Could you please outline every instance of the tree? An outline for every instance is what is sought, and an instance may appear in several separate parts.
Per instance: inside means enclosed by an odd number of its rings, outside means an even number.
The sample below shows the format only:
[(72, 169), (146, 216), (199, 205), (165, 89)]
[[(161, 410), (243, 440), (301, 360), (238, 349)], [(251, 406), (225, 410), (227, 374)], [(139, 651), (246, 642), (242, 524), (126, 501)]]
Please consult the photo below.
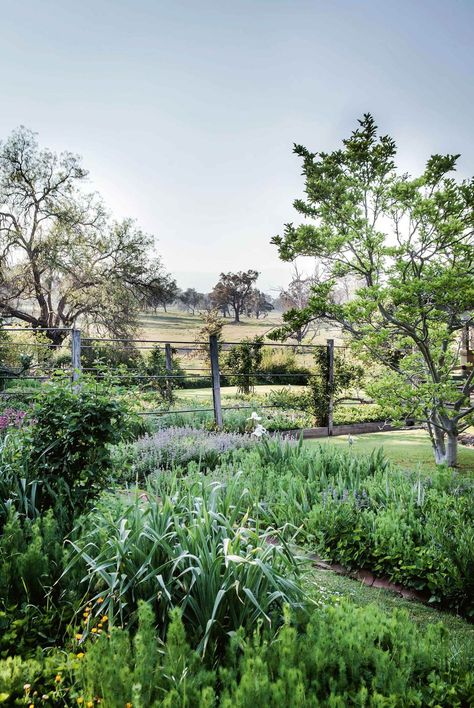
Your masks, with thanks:
[(50, 328), (49, 337), (53, 343), (60, 344), (68, 333), (59, 329), (73, 327), (79, 319), (120, 337), (131, 335), (136, 325), (140, 301), (148, 290), (160, 286), (165, 276), (159, 259), (152, 257), (153, 239), (138, 229), (130, 219), (119, 222), (112, 221), (97, 195), (87, 193), (82, 189), (88, 175), (78, 157), (68, 152), (57, 154), (39, 148), (35, 134), (22, 126), (0, 145), (0, 312), (4, 317), (20, 319), (35, 328)]
[[(302, 310), (307, 307), (310, 298), (312, 286), (317, 283), (317, 276), (306, 276), (301, 273), (295, 264), (293, 271), (293, 277), (287, 288), (280, 290), (280, 302), (284, 313), (293, 310)], [(314, 320), (308, 320), (295, 326), (292, 332), (288, 331), (288, 335), (295, 339), (300, 345), (311, 329), (314, 329)]]
[(270, 302), (270, 298), (264, 293), (256, 288), (252, 288), (246, 300), (246, 311), (250, 317), (253, 313), (258, 320), (262, 314), (265, 318), (270, 311), (274, 310), (274, 305)]
[(179, 296), (179, 289), (176, 281), (169, 273), (162, 273), (160, 278), (157, 278), (154, 282), (150, 284), (146, 291), (144, 302), (146, 307), (150, 307), (154, 309), (155, 313), (159, 306), (163, 307), (164, 312), (167, 312), (167, 306), (172, 304)]
[(214, 288), (211, 294), (215, 307), (222, 310), (224, 308), (233, 310), (234, 316), (234, 322), (240, 322), (240, 315), (244, 312), (246, 301), (259, 275), (257, 271), (251, 269), (247, 271), (241, 271), (234, 273), (221, 273), (219, 281)]
[[(459, 335), (465, 326), (473, 323), (474, 295), (474, 180), (456, 181), (452, 176), (459, 155), (432, 155), (421, 175), (415, 179), (398, 172), (395, 165), (396, 145), (390, 136), (377, 136), (377, 128), (371, 115), (366, 114), (342, 148), (332, 152), (313, 153), (297, 144), (293, 151), (302, 158), (306, 198), (294, 201), (295, 209), (310, 221), (298, 226), (286, 224), (283, 236), (273, 237), (282, 259), (291, 260), (300, 255), (318, 256), (326, 269), (327, 278), (314, 286), (308, 303), (304, 308), (291, 310), (284, 315), (285, 325), (274, 337), (284, 336), (314, 318), (336, 323), (352, 337), (356, 349), (386, 366), (384, 379), (377, 388), (384, 405), (390, 405), (395, 417), (411, 415), (426, 422), (437, 463), (456, 464), (458, 433), (468, 425), (474, 411), (470, 398), (473, 391), (474, 367), (470, 369), (460, 384), (452, 378), (459, 361)], [(332, 295), (341, 278), (351, 276), (357, 284), (350, 301), (338, 302)]]
[(196, 310), (205, 300), (206, 296), (202, 293), (197, 292), (195, 288), (188, 288), (179, 295), (179, 300), (186, 310), (190, 312), (194, 315)]

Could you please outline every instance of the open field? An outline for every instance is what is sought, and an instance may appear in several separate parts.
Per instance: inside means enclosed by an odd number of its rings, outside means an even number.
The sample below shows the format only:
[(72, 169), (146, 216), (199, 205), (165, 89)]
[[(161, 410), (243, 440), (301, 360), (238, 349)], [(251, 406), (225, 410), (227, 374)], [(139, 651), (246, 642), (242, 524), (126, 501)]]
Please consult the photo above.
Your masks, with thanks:
[[(143, 313), (141, 320), (141, 327), (140, 336), (144, 339), (153, 339), (173, 342), (180, 341), (194, 341), (200, 329), (203, 325), (203, 318), (198, 312), (194, 315), (175, 309), (171, 309), (167, 312)], [(236, 342), (246, 338), (251, 338), (257, 336), (267, 336), (269, 332), (282, 324), (281, 313), (270, 313), (266, 318), (256, 319), (242, 316), (242, 321), (238, 324), (232, 323), (231, 319), (227, 320), (223, 330), (223, 340), (229, 342)], [(338, 341), (338, 331), (330, 328), (321, 328), (320, 332), (313, 341), (308, 343), (320, 344), (325, 343), (327, 338), (333, 337)]]
[[(383, 447), (386, 456), (395, 463), (404, 469), (417, 470), (428, 474), (436, 470), (428, 434), (421, 430), (409, 430), (396, 432), (385, 432), (361, 435), (352, 438), (353, 442), (352, 448), (355, 454), (360, 453), (367, 453), (379, 447)], [(474, 449), (459, 445), (459, 470), (463, 472), (474, 473)], [(309, 440), (305, 443), (309, 445), (326, 444), (349, 447), (348, 436), (337, 437), (314, 440)]]

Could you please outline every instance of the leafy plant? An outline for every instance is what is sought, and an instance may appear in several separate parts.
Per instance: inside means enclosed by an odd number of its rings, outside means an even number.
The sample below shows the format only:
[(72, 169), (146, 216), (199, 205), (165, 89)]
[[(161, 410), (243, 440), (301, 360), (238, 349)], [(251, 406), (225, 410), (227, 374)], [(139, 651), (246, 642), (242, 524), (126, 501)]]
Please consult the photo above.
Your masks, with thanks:
[(177, 487), (173, 495), (160, 496), (151, 486), (145, 498), (125, 499), (108, 512), (104, 503), (82, 520), (73, 544), (74, 554), (71, 567), (81, 559), (85, 569), (86, 593), (89, 598), (100, 595), (104, 600), (101, 610), (120, 625), (133, 620), (140, 598), (153, 604), (161, 629), (166, 627), (170, 608), (179, 607), (191, 639), (201, 653), (205, 653), (211, 640), (219, 645), (225, 642), (227, 634), (241, 627), (251, 628), (259, 619), (268, 625), (278, 624), (283, 604), (298, 605), (302, 600), (302, 591), (298, 579), (298, 564), (284, 543), (267, 544), (266, 538), (270, 533), (276, 540), (278, 531), (263, 529), (246, 513), (251, 501), (238, 485), (209, 485), (197, 481), (186, 488)]
[(38, 480), (36, 502), (39, 509), (54, 507), (62, 517), (71, 517), (99, 492), (110, 479), (110, 445), (120, 441), (126, 429), (127, 413), (119, 400), (110, 396), (110, 391), (105, 387), (84, 379), (79, 389), (75, 390), (62, 380), (49, 383), (42, 391), (32, 413), (35, 423), (24, 430), (23, 442), (27, 446), (29, 459), (29, 478)]
[(231, 384), (237, 386), (239, 392), (247, 394), (250, 393), (258, 379), (258, 373), (262, 360), (263, 337), (257, 336), (252, 339), (247, 339), (243, 340), (238, 344), (232, 346), (225, 359), (225, 370), (229, 374)]

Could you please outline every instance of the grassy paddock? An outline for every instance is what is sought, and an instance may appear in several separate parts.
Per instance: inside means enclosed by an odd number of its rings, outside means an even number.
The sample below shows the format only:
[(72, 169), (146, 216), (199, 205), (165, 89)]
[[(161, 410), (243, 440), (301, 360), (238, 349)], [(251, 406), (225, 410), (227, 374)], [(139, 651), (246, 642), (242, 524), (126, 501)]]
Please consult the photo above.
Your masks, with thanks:
[[(144, 339), (154, 339), (170, 341), (193, 341), (204, 323), (202, 316), (198, 312), (194, 315), (171, 308), (168, 312), (148, 313), (142, 313), (140, 337)], [(230, 342), (236, 342), (246, 338), (257, 336), (265, 336), (282, 323), (281, 313), (270, 313), (267, 317), (258, 319), (242, 316), (240, 323), (233, 323), (231, 318), (227, 318), (223, 330), (223, 340)], [(339, 330), (322, 326), (316, 338), (310, 343), (319, 344), (326, 344), (326, 339), (332, 337), (339, 341)]]
[[(352, 448), (354, 454), (363, 453), (368, 453), (377, 448), (382, 447), (387, 457), (402, 468), (412, 470), (419, 470), (424, 473), (432, 473), (436, 468), (433, 458), (432, 450), (428, 434), (421, 430), (409, 430), (407, 431), (383, 432), (352, 436), (353, 443)], [(459, 471), (474, 474), (474, 449), (459, 445)], [(325, 438), (305, 441), (307, 445), (326, 444), (349, 447), (349, 436), (337, 436), (332, 438)]]

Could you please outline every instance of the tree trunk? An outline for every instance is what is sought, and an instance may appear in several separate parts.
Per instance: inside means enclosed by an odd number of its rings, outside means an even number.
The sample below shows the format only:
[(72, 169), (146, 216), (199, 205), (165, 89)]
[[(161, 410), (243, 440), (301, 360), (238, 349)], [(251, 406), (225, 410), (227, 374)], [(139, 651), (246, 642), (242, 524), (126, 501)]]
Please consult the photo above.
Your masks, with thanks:
[(453, 432), (447, 432), (446, 457), (446, 463), (448, 467), (456, 467), (457, 465), (458, 438), (458, 434)]
[(457, 467), (458, 434), (456, 430), (449, 430), (445, 432), (438, 427), (428, 424), (430, 429), (430, 433), (436, 465), (446, 465), (449, 467)]

